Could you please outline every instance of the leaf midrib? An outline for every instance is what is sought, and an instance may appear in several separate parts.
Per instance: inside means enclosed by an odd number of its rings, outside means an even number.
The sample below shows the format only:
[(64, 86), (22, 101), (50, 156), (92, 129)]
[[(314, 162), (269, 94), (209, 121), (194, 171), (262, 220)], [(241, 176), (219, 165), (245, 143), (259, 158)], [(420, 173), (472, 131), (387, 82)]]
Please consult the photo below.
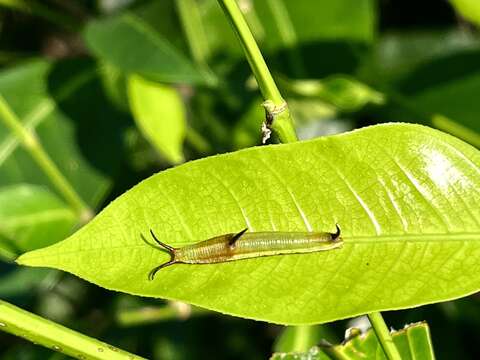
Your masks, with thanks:
[[(480, 241), (480, 230), (477, 232), (457, 232), (459, 233), (452, 232), (421, 234), (401, 234), (395, 235), (351, 236), (342, 236), (345, 242), (354, 244), (373, 243), (408, 242), (443, 242), (447, 241), (451, 242), (456, 241)], [(440, 236), (442, 240), (438, 240)]]
[[(409, 243), (424, 243), (439, 242), (437, 243), (455, 242), (480, 241), (480, 232), (475, 232), (471, 233), (465, 232), (455, 233), (419, 234), (397, 235), (369, 236), (361, 236), (343, 237), (345, 243), (351, 245), (362, 245), (375, 243), (378, 244), (383, 244), (405, 242), (405, 237)], [(56, 256), (59, 254), (69, 254), (90, 251), (121, 249), (131, 249), (145, 247), (150, 247), (144, 244), (138, 244), (134, 245), (130, 244), (124, 244), (119, 246), (110, 246), (107, 248), (95, 248), (66, 251), (60, 251), (54, 255)], [(28, 253), (27, 259), (37, 259), (45, 256), (42, 254), (35, 254), (36, 251)], [(178, 245), (187, 246), (197, 242), (187, 242), (185, 243), (170, 243), (168, 244), (174, 246)], [(21, 256), (17, 262), (21, 264), (25, 264)], [(37, 251), (41, 251), (44, 249), (40, 249)]]

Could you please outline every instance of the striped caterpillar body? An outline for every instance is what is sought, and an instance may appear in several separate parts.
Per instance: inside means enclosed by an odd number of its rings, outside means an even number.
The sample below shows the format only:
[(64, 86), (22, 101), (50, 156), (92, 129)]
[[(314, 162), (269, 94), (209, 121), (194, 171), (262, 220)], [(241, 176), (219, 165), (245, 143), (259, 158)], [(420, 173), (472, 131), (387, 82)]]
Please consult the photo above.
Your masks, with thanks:
[(158, 240), (152, 230), (149, 230), (154, 240), (160, 247), (155, 247), (167, 252), (170, 254), (170, 260), (158, 266), (151, 270), (148, 276), (149, 280), (153, 280), (157, 272), (163, 268), (171, 265), (180, 263), (187, 264), (211, 264), (257, 257), (290, 254), (307, 253), (328, 250), (338, 248), (342, 246), (343, 242), (340, 236), (340, 228), (336, 225), (336, 233), (322, 232), (249, 232), (245, 229), (237, 233), (226, 234), (218, 236), (190, 245), (179, 248), (172, 247)]

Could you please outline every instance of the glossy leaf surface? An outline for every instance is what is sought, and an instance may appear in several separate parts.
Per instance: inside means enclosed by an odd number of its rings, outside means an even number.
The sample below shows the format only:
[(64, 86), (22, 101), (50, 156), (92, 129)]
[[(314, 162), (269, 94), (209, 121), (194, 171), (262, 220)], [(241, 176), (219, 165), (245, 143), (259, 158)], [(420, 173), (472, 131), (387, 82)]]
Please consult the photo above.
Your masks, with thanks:
[[(464, 296), (480, 290), (480, 266), (477, 260), (480, 253), (480, 154), (476, 149), (446, 134), (421, 126), (401, 124), (390, 124), (366, 128), (345, 134), (290, 144), (255, 148), (191, 162), (148, 178), (114, 201), (86, 226), (63, 242), (22, 255), (18, 260), (19, 264), (60, 268), (107, 288), (140, 295), (181, 300), (225, 313), (283, 324), (301, 324), (326, 322), (379, 310), (406, 308)], [(175, 265), (160, 271), (154, 281), (146, 280), (150, 269), (167, 260), (169, 255), (144, 243), (140, 236), (152, 228), (162, 241), (177, 247), (248, 227), (250, 231), (333, 231), (336, 223), (341, 226), (344, 245), (342, 249), (309, 254), (276, 256), (211, 265)]]

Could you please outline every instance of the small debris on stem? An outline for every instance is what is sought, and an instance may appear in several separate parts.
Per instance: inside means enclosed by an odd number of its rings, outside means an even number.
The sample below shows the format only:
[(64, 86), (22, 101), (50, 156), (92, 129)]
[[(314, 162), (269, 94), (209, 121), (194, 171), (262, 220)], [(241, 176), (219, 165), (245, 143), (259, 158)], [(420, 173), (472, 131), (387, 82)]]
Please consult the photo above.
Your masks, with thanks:
[(261, 104), (265, 110), (265, 120), (262, 124), (261, 130), (262, 134), (262, 144), (265, 144), (266, 142), (271, 136), (272, 131), (271, 128), (276, 116), (283, 112), (287, 109), (287, 104), (288, 103), (284, 102), (279, 105), (275, 105), (272, 100), (267, 100)]

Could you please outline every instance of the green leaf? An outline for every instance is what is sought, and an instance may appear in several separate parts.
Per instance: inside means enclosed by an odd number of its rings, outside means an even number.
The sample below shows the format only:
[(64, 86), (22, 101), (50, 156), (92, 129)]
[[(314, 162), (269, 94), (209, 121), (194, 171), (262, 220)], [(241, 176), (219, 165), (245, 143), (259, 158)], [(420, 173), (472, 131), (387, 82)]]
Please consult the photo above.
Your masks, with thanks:
[(0, 281), (0, 297), (3, 299), (10, 299), (16, 297), (35, 294), (35, 292), (41, 285), (55, 286), (51, 283), (56, 283), (54, 274), (55, 270), (44, 269), (19, 268), (7, 273), (3, 272)]
[(478, 65), (480, 58), (480, 49), (477, 49), (440, 57), (431, 60), (414, 68), (399, 84), (399, 89), (421, 109), (425, 111), (440, 113), (469, 125), (473, 129), (480, 133), (480, 126), (478, 120), (479, 107), (474, 100), (475, 94), (480, 88), (480, 72)]
[(434, 360), (435, 358), (429, 328), (426, 322), (422, 322), (420, 323), (412, 324), (407, 326), (403, 329), (395, 332), (392, 335), (393, 340), (403, 359), (417, 359)]
[(288, 82), (286, 85), (288, 89), (297, 95), (308, 97), (315, 97), (332, 105), (340, 111), (349, 112), (357, 111), (369, 104), (381, 105), (385, 102), (384, 95), (378, 92), (353, 78), (346, 76), (339, 75), (332, 76), (322, 80), (300, 80)]
[(480, 59), (480, 44), (477, 38), (461, 32), (451, 32), (427, 32), (385, 36), (381, 41), (372, 58), (367, 60), (372, 82), (386, 93), (391, 102), (382, 113), (382, 118), (393, 118), (399, 121), (422, 122), (458, 137), (480, 148), (480, 124), (478, 117), (480, 106), (476, 99), (476, 95), (480, 90), (480, 73), (478, 66)]
[[(480, 111), (480, 104), (476, 101), (478, 92), (480, 91), (480, 72), (477, 65), (480, 60), (480, 51), (475, 51), (432, 61), (414, 70), (404, 82), (401, 90), (411, 104), (417, 109), (433, 115), (432, 124), (442, 130), (450, 132), (454, 135), (470, 141), (473, 145), (480, 146), (480, 123), (477, 118)], [(446, 117), (451, 123), (458, 124), (453, 126), (444, 125)], [(463, 127), (464, 131), (455, 131), (459, 127)], [(457, 74), (453, 69), (460, 67)], [(461, 136), (466, 132), (472, 135)]]
[(127, 83), (126, 76), (121, 70), (107, 62), (103, 62), (99, 67), (99, 75), (101, 79), (104, 90), (106, 95), (113, 104), (120, 110), (125, 111), (129, 111), (128, 104), (127, 90), (126, 81)]
[[(366, 359), (385, 360), (387, 359), (373, 329), (369, 329), (365, 334), (358, 332), (344, 343), (334, 346), (325, 344), (320, 347), (313, 347), (307, 352), (274, 353), (270, 360), (292, 360), (296, 359), (309, 360), (347, 360)], [(405, 327), (404, 329), (392, 333), (392, 337), (402, 359), (407, 360), (419, 359), (426, 360), (435, 360), (429, 330), (427, 323), (416, 323)]]
[(181, 97), (177, 90), (170, 86), (150, 81), (145, 79), (138, 75), (131, 75), (128, 80), (128, 94), (131, 110), (137, 125), (143, 134), (157, 150), (165, 156), (171, 163), (179, 163), (184, 161), (182, 151), (182, 147), (185, 136), (186, 120), (186, 111)]
[[(375, 311), (406, 308), (457, 298), (480, 290), (480, 273), (477, 259), (480, 254), (480, 154), (476, 149), (444, 133), (422, 126), (402, 124), (389, 124), (365, 128), (345, 134), (289, 144), (254, 148), (191, 162), (148, 178), (111, 203), (96, 218), (67, 240), (49, 247), (24, 254), (18, 260), (19, 264), (63, 269), (106, 288), (139, 295), (176, 299), (229, 314), (284, 324), (306, 324), (326, 322)], [(153, 282), (146, 279), (151, 269), (169, 258), (167, 254), (144, 243), (140, 236), (153, 229), (160, 240), (177, 247), (240, 230), (246, 226), (252, 231), (333, 231), (336, 223), (342, 227), (343, 249), (316, 253), (266, 257), (208, 265), (176, 265), (162, 270)]]
[(134, 72), (159, 81), (170, 82), (203, 83), (207, 80), (201, 73), (194, 68), (190, 61), (169, 44), (170, 43), (140, 18), (130, 13), (125, 13), (119, 16), (93, 21), (88, 24), (84, 33), (86, 44), (97, 57), (112, 64), (126, 72)]
[(474, 23), (478, 26), (480, 26), (480, 3), (476, 0), (450, 0), (450, 1), (457, 11), (466, 19)]
[[(268, 56), (268, 65), (276, 68), (287, 63), (295, 76), (307, 69), (308, 76), (323, 76), (335, 72), (351, 72), (357, 64), (363, 45), (369, 44), (374, 40), (376, 7), (375, 0), (339, 0), (333, 1), (299, 0), (293, 2), (286, 0), (255, 0), (240, 3), (243, 14), (263, 52)], [(204, 19), (203, 23), (213, 64), (222, 63), (215, 69), (219, 72), (225, 72), (225, 59), (244, 61), (243, 52), (233, 31), (216, 0), (206, 0), (198, 3)], [(343, 21), (347, 16), (349, 21)]]
[(77, 221), (75, 213), (55, 195), (42, 187), (25, 184), (19, 184), (0, 188), (0, 235), (10, 240), (10, 242), (16, 248), (18, 253), (50, 245), (66, 237), (70, 232)]
[[(391, 32), (383, 34), (375, 44), (370, 56), (364, 58), (364, 63), (361, 70), (362, 78), (368, 78), (369, 82), (376, 85), (393, 84), (397, 82), (419, 65), (428, 63), (436, 58), (451, 56), (460, 53), (479, 48), (480, 43), (478, 37), (469, 34), (464, 31), (459, 30), (437, 31), (439, 30)], [(450, 70), (461, 70), (461, 65), (459, 68)]]
[[(105, 96), (98, 76), (96, 64), (90, 61), (79, 60), (58, 62), (54, 64), (41, 60), (33, 60), (0, 72), (0, 92), (15, 113), (26, 127), (34, 129), (48, 154), (80, 195), (90, 206), (95, 207), (104, 199), (112, 184), (112, 178), (118, 175), (123, 159), (122, 155), (123, 149), (122, 129), (126, 127), (126, 115), (115, 110)], [(22, 147), (12, 132), (0, 122), (0, 186), (22, 183), (41, 185), (55, 191), (39, 167)]]
[[(293, 28), (300, 42), (305, 43), (311, 43), (331, 40), (335, 41), (342, 40), (355, 41), (368, 43), (373, 41), (375, 29), (375, 2), (371, 0), (342, 0), (327, 2), (321, 2), (314, 0), (301, 0), (294, 2), (286, 0), (281, 0), (288, 13)], [(271, 7), (276, 3), (263, 0), (254, 0), (255, 6), (262, 23), (265, 26), (266, 38), (270, 44), (270, 41), (284, 43), (280, 38), (284, 36), (282, 31), (278, 29), (279, 24)], [(348, 15), (349, 21), (344, 21), (346, 15)]]

